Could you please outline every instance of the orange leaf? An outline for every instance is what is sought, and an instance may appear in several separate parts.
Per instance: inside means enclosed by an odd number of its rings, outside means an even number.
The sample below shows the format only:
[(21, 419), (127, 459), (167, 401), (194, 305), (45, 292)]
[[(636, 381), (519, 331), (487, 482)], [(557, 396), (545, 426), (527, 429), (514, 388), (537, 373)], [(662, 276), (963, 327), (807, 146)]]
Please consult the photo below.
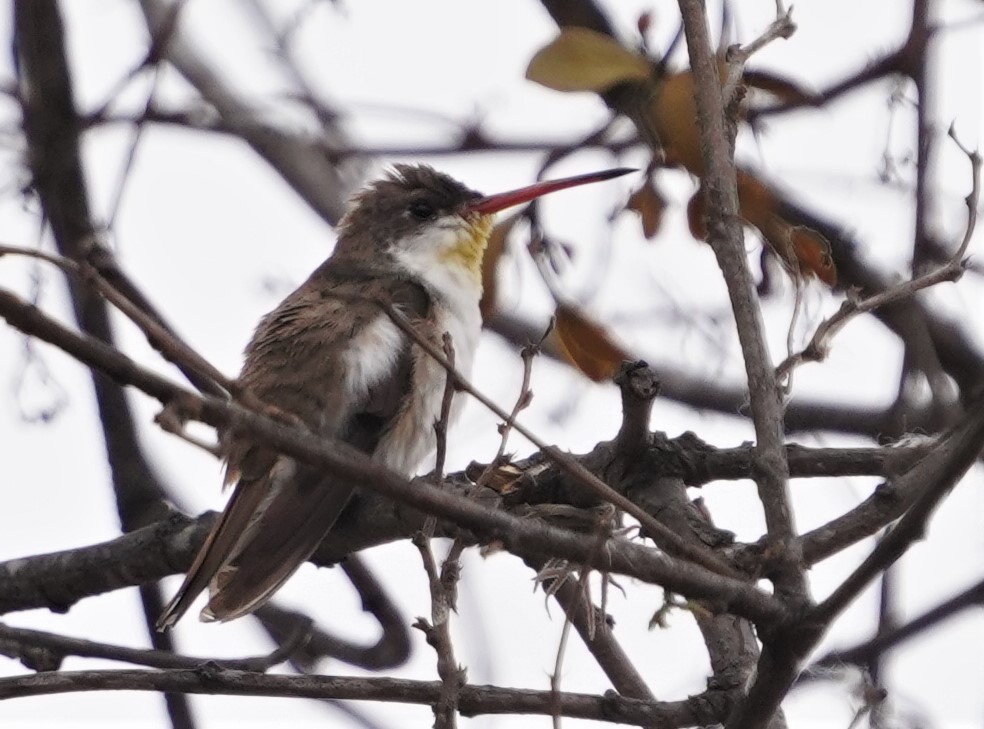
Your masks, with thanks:
[[(658, 84), (649, 109), (650, 118), (644, 121), (655, 131), (669, 165), (680, 165), (693, 174), (700, 176), (703, 170), (697, 124), (694, 79), (690, 69), (667, 75)], [(725, 78), (728, 66), (722, 61), (718, 61), (719, 78)]]
[(650, 111), (651, 117), (650, 121), (664, 151), (668, 164), (679, 164), (693, 174), (699, 175), (703, 169), (696, 122), (696, 109), (693, 77), (690, 70), (670, 75), (661, 81), (654, 96)]
[[(740, 214), (745, 223), (755, 227), (767, 235), (776, 217), (776, 199), (770, 188), (763, 182), (750, 173), (740, 169), (737, 172), (737, 186)], [(705, 215), (706, 205), (703, 187), (700, 187), (689, 200), (687, 208), (688, 224), (692, 235), (699, 240), (706, 240), (707, 234)]]
[(613, 340), (602, 326), (590, 320), (577, 308), (567, 304), (558, 304), (555, 315), (555, 332), (562, 347), (573, 364), (595, 382), (609, 380), (614, 374), (622, 361), (633, 358)]
[(648, 239), (654, 238), (659, 230), (666, 205), (666, 201), (651, 179), (649, 179), (637, 190), (630, 196), (624, 209), (635, 211), (640, 216), (644, 236)]
[[(831, 257), (829, 242), (818, 232), (809, 227), (792, 225), (779, 215), (778, 201), (773, 191), (762, 181), (744, 170), (738, 170), (738, 193), (741, 216), (745, 223), (758, 229), (769, 248), (779, 259), (788, 273), (795, 278), (804, 276), (815, 275), (822, 281), (832, 287), (836, 285), (837, 279), (836, 267)], [(701, 240), (706, 239), (705, 203), (703, 189), (698, 189), (688, 202), (687, 215), (690, 231), (695, 238)]]
[(740, 210), (742, 218), (750, 224), (762, 230), (768, 226), (777, 213), (777, 201), (774, 193), (765, 183), (750, 173), (743, 170), (737, 170), (737, 186)]
[(822, 281), (833, 288), (837, 282), (837, 272), (830, 253), (830, 246), (829, 241), (817, 231), (805, 226), (793, 226), (789, 232), (789, 239), (796, 257), (801, 267), (814, 274)]

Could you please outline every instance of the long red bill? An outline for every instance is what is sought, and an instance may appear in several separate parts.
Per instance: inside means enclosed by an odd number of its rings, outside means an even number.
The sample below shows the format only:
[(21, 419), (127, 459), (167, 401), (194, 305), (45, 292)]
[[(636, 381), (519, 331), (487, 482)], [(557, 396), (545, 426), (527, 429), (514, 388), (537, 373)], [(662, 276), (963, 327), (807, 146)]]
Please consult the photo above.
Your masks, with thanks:
[(468, 204), (468, 210), (483, 214), (491, 214), (516, 205), (524, 203), (553, 192), (573, 187), (607, 180), (637, 171), (631, 168), (619, 168), (554, 180), (543, 181), (515, 190), (483, 197)]

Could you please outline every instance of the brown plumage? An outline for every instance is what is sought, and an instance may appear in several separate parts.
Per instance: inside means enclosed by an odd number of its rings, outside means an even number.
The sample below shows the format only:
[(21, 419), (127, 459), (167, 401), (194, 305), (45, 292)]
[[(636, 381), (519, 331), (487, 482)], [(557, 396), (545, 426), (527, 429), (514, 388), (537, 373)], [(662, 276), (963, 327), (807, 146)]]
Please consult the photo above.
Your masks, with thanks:
[[(343, 219), (335, 252), (309, 279), (262, 319), (248, 347), (239, 383), (259, 400), (300, 421), (314, 433), (346, 441), (392, 469), (409, 475), (434, 446), (433, 426), (439, 415), (447, 373), (372, 302), (382, 298), (399, 308), (419, 333), (440, 349), (445, 331), (452, 336), (457, 368), (467, 375), (480, 334), (481, 261), (495, 212), (563, 188), (613, 178), (630, 170), (617, 170), (546, 182), (486, 198), (429, 167), (403, 165), (356, 196), (350, 211)], [(314, 551), (349, 501), (357, 485), (291, 459), (235, 431), (220, 434), (222, 452), (227, 464), (226, 483), (237, 482), (229, 503), (212, 528), (177, 594), (157, 621), (158, 630), (172, 626), (208, 586), (211, 596), (201, 616), (207, 620), (230, 620), (260, 607)]]
[[(382, 296), (397, 306), (421, 332), (429, 333), (441, 344), (434, 302), (442, 295), (418, 275), (395, 262), (399, 244), (421, 227), (421, 220), (404, 213), (412, 203), (424, 202), (439, 212), (454, 212), (479, 195), (428, 168), (399, 168), (397, 173), (362, 192), (343, 223), (336, 251), (309, 279), (262, 319), (248, 347), (239, 382), (260, 400), (298, 419), (314, 432), (341, 439), (404, 472), (411, 471), (433, 437), (408, 411), (413, 391), (427, 389), (420, 380), (433, 374), (433, 368), (414, 363), (426, 354), (392, 326), (387, 317), (369, 298)], [(208, 586), (211, 596), (201, 616), (207, 620), (229, 620), (250, 612), (264, 603), (312, 553), (348, 503), (356, 486), (297, 462), (234, 432), (225, 432), (219, 441), (227, 466), (226, 482), (236, 482), (230, 501), (212, 529), (178, 592), (158, 621), (159, 630), (172, 626)], [(393, 224), (373, 230), (366, 209), (388, 216)], [(371, 359), (362, 375), (349, 371), (363, 366), (362, 359)], [(376, 453), (389, 434), (388, 452)], [(395, 437), (411, 445), (391, 447)]]

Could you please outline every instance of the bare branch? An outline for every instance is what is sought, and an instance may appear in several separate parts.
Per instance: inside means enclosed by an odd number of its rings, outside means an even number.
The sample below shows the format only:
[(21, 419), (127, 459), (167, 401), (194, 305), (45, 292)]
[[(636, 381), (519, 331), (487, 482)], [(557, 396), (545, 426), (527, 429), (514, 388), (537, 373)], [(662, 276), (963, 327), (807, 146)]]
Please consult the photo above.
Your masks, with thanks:
[(450, 618), (455, 606), (453, 597), (456, 579), (459, 572), (458, 560), (464, 547), (463, 542), (455, 540), (442, 568), (438, 569), (428, 537), (419, 531), (413, 540), (421, 555), (428, 581), (431, 597), (431, 618), (429, 622), (423, 618), (418, 618), (413, 626), (423, 632), (429, 645), (433, 647), (437, 656), (437, 670), (442, 686), (439, 700), (434, 703), (435, 729), (456, 729), (457, 717), (460, 691), (467, 683), (467, 670), (457, 664), (450, 631)]
[(133, 648), (66, 636), (43, 631), (12, 627), (0, 623), (0, 653), (20, 660), (29, 668), (39, 671), (57, 670), (65, 657), (72, 656), (110, 660), (157, 668), (181, 668), (194, 669), (207, 662), (226, 669), (253, 672), (263, 672), (289, 659), (307, 640), (307, 630), (299, 629), (274, 651), (266, 655), (239, 659), (213, 658), (202, 658), (180, 655), (170, 651)]
[[(135, 690), (246, 696), (269, 696), (433, 704), (439, 699), (441, 683), (398, 679), (279, 675), (232, 671), (206, 665), (194, 670), (178, 669), (155, 671), (139, 670), (58, 672), (0, 678), (0, 699), (89, 691)], [(713, 724), (722, 709), (724, 696), (719, 692), (710, 690), (682, 701), (650, 702), (616, 696), (567, 693), (557, 696), (553, 692), (468, 685), (461, 688), (460, 711), (464, 716), (530, 714), (549, 715), (557, 705), (565, 716), (636, 725), (679, 727)]]
[(704, 5), (700, 0), (679, 0), (695, 82), (695, 96), (702, 160), (705, 171), (702, 180), (708, 206), (708, 237), (727, 285), (745, 362), (758, 455), (755, 479), (764, 511), (769, 535), (781, 557), (774, 577), (777, 593), (798, 603), (806, 602), (809, 598), (802, 562), (795, 539), (796, 531), (787, 491), (788, 471), (782, 439), (782, 410), (778, 385), (774, 375), (753, 280), (748, 269), (738, 202), (736, 170), (733, 158), (734, 124), (728, 128), (716, 62), (710, 42)]
[(787, 378), (795, 367), (809, 361), (821, 361), (826, 358), (831, 340), (850, 320), (863, 313), (869, 313), (881, 307), (898, 302), (913, 296), (919, 291), (946, 281), (955, 282), (963, 275), (966, 265), (965, 256), (976, 226), (978, 205), (980, 200), (980, 185), (981, 155), (964, 148), (956, 138), (951, 126), (951, 136), (968, 158), (971, 164), (972, 188), (965, 201), (968, 211), (968, 218), (964, 234), (959, 245), (949, 261), (930, 272), (886, 289), (863, 300), (849, 296), (834, 315), (825, 320), (819, 325), (807, 346), (801, 352), (788, 356), (776, 369), (776, 377), (780, 380)]
[[(702, 598), (714, 598), (755, 620), (784, 613), (775, 600), (749, 584), (637, 545), (621, 543), (608, 550), (603, 558), (596, 557), (578, 534), (524, 521), (419, 481), (410, 489), (406, 480), (345, 443), (326, 440), (231, 402), (192, 393), (145, 369), (101, 342), (72, 333), (11, 293), (0, 290), (0, 315), (21, 331), (52, 343), (118, 382), (133, 385), (166, 404), (172, 404), (189, 416), (218, 428), (234, 426), (240, 431), (260, 437), (273, 448), (361, 484), (388, 497), (500, 541), (516, 553), (556, 555), (597, 568), (620, 572), (626, 569), (640, 578), (654, 581), (680, 593)], [(563, 469), (598, 480), (588, 470), (566, 455)], [(435, 349), (431, 354), (444, 359)]]
[(979, 399), (966, 418), (946, 437), (941, 438), (933, 451), (897, 480), (897, 489), (911, 484), (917, 486), (919, 493), (912, 506), (865, 560), (830, 596), (816, 607), (811, 618), (828, 623), (845, 608), (874, 577), (902, 556), (912, 543), (922, 537), (929, 518), (937, 506), (974, 463), (984, 447), (984, 400)]

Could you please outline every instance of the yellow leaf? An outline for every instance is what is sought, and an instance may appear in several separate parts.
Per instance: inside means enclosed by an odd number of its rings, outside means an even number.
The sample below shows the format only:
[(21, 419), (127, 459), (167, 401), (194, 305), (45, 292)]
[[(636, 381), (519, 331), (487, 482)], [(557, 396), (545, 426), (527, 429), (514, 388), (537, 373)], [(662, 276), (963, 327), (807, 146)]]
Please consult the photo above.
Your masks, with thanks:
[(633, 358), (614, 342), (603, 327), (589, 319), (575, 307), (565, 304), (558, 304), (555, 315), (555, 332), (559, 342), (573, 364), (592, 380), (599, 381), (609, 380), (614, 374), (622, 361)]
[(556, 39), (536, 53), (530, 62), (526, 74), (527, 79), (557, 91), (588, 91), (601, 92), (619, 83), (646, 80), (651, 71), (649, 62), (642, 56), (626, 49), (609, 36), (584, 28), (564, 28)]

